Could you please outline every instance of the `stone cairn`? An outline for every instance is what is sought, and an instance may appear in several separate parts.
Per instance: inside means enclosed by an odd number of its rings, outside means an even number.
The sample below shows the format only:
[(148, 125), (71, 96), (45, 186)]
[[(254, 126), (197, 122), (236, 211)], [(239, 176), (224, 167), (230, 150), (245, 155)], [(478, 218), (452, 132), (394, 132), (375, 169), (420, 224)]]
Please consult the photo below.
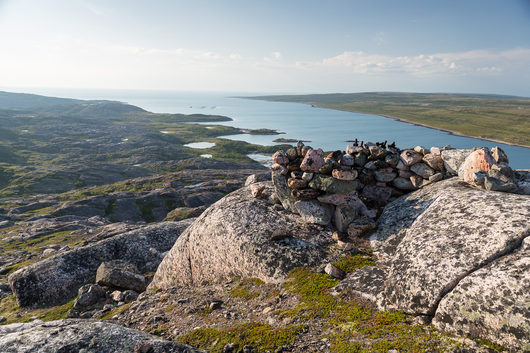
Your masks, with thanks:
[(428, 149), (418, 146), (412, 149), (399, 150), (394, 144), (362, 142), (355, 140), (353, 144), (346, 147), (346, 151), (334, 151), (325, 156), (322, 149), (314, 149), (299, 142), (296, 147), (278, 151), (273, 155), (272, 176), (277, 201), (286, 209), (298, 214), (307, 222), (317, 224), (326, 225), (332, 222), (339, 233), (346, 233), (352, 237), (362, 236), (374, 230), (375, 226), (374, 220), (380, 210), (390, 201), (404, 194), (458, 174), (468, 183), (490, 190), (516, 192), (517, 185), (505, 153), (496, 146), (491, 152), (486, 148), (459, 150), (447, 146), (442, 148), (434, 147)]

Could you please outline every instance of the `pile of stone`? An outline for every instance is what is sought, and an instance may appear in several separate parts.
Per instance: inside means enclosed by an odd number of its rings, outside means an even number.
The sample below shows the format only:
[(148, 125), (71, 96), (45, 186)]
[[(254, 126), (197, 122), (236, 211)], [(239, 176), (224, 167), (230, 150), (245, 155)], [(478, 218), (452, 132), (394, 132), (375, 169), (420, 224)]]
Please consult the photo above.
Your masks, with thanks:
[(400, 150), (394, 143), (358, 143), (348, 145), (345, 151), (334, 151), (325, 156), (322, 149), (314, 149), (299, 142), (296, 147), (278, 151), (273, 155), (272, 176), (277, 199), (284, 207), (301, 216), (307, 222), (325, 225), (333, 222), (338, 231), (360, 235), (381, 208), (390, 201), (404, 194), (438, 181), (457, 175), (461, 176), (465, 181), (490, 190), (517, 192), (517, 184), (505, 153), (498, 146), (490, 152), (487, 148), (459, 150), (447, 146), (442, 148), (434, 147), (427, 149), (421, 146), (409, 149)]

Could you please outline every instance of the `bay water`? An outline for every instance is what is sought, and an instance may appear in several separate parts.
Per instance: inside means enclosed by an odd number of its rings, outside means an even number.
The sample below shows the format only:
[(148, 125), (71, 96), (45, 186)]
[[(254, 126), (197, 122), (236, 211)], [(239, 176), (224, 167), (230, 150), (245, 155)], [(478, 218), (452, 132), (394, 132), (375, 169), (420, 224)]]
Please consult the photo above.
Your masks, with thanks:
[(49, 89), (34, 93), (84, 99), (103, 99), (116, 100), (135, 105), (152, 112), (161, 113), (171, 113), (224, 115), (234, 120), (226, 122), (218, 122), (214, 124), (250, 129), (269, 128), (285, 133), (280, 135), (259, 135), (239, 134), (224, 137), (264, 145), (274, 145), (273, 140), (280, 137), (311, 141), (306, 144), (326, 150), (345, 149), (348, 140), (379, 142), (386, 141), (390, 143), (395, 141), (399, 148), (413, 147), (419, 145), (426, 147), (451, 145), (456, 148), (470, 148), (480, 146), (491, 148), (498, 145), (507, 153), (512, 167), (518, 169), (530, 169), (530, 148), (509, 145), (468, 137), (453, 135), (446, 132), (402, 122), (376, 115), (341, 111), (319, 108), (304, 104), (296, 103), (273, 102), (240, 98), (238, 97), (260, 95), (260, 93), (202, 93), (131, 90), (53, 90)]

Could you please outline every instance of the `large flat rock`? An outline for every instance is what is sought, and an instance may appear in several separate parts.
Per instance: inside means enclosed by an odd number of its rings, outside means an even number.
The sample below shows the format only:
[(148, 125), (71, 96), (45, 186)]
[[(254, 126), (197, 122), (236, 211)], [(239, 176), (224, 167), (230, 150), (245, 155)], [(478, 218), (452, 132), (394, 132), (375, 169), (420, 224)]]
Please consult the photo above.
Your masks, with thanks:
[(361, 296), (374, 302), (382, 309), (397, 309), (415, 315), (433, 318), (433, 324), (440, 329), (464, 335), (488, 339), (509, 348), (513, 352), (530, 351), (529, 341), (530, 333), (530, 255), (528, 246), (530, 231), (530, 196), (475, 189), (454, 178), (430, 185), (396, 200), (388, 205), (378, 221), (379, 230), (370, 238), (378, 264), (385, 271), (354, 272), (342, 287), (359, 292)]
[(522, 247), (515, 252), (499, 259), (484, 267), (479, 269), (460, 281), (456, 287), (441, 300), (433, 321), (434, 327), (459, 334), (471, 334), (475, 336), (488, 338), (489, 340), (501, 342), (506, 346), (516, 351), (530, 352), (530, 344), (530, 238), (526, 238)]
[(406, 231), (394, 253), (385, 289), (385, 296), (391, 306), (409, 313), (428, 315), (433, 315), (442, 297), (454, 288), (459, 281), (470, 273), (518, 247), (528, 234), (529, 227), (528, 220), (530, 216), (530, 197), (521, 195), (485, 191), (461, 186), (445, 188), (428, 207), (413, 223)]
[[(159, 266), (151, 286), (164, 289), (176, 286), (199, 284), (205, 281), (219, 281), (236, 276), (243, 277), (257, 277), (267, 282), (280, 281), (293, 267), (318, 265), (326, 258), (326, 249), (322, 246), (331, 243), (330, 232), (324, 232), (323, 227), (304, 223), (300, 217), (284, 210), (279, 211), (265, 200), (252, 197), (249, 187), (245, 187), (224, 197), (205, 211), (181, 236)], [(273, 193), (272, 184), (266, 181), (264, 195)]]
[(104, 353), (127, 352), (176, 353), (197, 353), (202, 352), (189, 346), (165, 340), (155, 336), (107, 322), (84, 320), (74, 320), (70, 319), (39, 323), (13, 324), (0, 327), (0, 353), (24, 353), (37, 352), (41, 353), (72, 352), (91, 352)]

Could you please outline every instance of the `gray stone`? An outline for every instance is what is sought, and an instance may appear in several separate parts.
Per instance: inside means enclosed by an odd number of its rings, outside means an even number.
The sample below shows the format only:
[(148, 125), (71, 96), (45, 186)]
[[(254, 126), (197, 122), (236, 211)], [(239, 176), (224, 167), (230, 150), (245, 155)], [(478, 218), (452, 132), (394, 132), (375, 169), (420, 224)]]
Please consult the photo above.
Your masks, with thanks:
[(348, 154), (344, 154), (346, 155), (343, 155), (340, 161), (340, 164), (344, 166), (353, 166), (355, 162), (354, 158), (350, 155)]
[(260, 182), (267, 181), (271, 180), (271, 173), (262, 173), (260, 174), (253, 174), (247, 177), (247, 178), (244, 185), (247, 186), (251, 184)]
[(333, 207), (329, 205), (321, 203), (315, 200), (304, 200), (295, 202), (294, 207), (297, 212), (305, 222), (316, 224), (325, 225), (330, 224), (333, 212)]
[(94, 352), (103, 353), (126, 352), (175, 353), (199, 353), (200, 351), (189, 346), (165, 340), (159, 337), (111, 323), (72, 319), (45, 322), (33, 322), (22, 325), (16, 324), (0, 326), (0, 352), (5, 353), (16, 353), (37, 352), (41, 353), (70, 352)]
[(441, 153), (444, 164), (445, 169), (450, 173), (456, 176), (460, 167), (463, 163), (469, 154), (473, 153), (473, 149), (448, 149), (446, 150), (442, 150)]
[[(158, 288), (165, 289), (176, 286), (199, 284), (205, 281), (221, 281), (235, 276), (242, 277), (256, 277), (268, 282), (279, 282), (293, 267), (308, 266), (316, 266), (326, 259), (327, 253), (322, 245), (332, 241), (325, 232), (321, 232), (320, 227), (300, 222), (300, 217), (291, 213), (277, 211), (262, 200), (251, 197), (245, 187), (226, 196), (206, 210), (179, 238), (160, 265), (149, 288)], [(272, 185), (268, 184), (267, 188), (272, 192)]]
[(339, 180), (332, 177), (321, 175), (323, 174), (315, 174), (309, 185), (311, 188), (323, 191), (329, 193), (336, 193), (345, 194), (355, 190), (360, 186), (356, 180), (350, 181)]
[(508, 164), (509, 162), (509, 160), (505, 152), (500, 147), (496, 146), (491, 149), (491, 152), (493, 156), (497, 163), (504, 163)]
[(381, 169), (375, 170), (375, 177), (377, 181), (382, 182), (390, 182), (396, 178), (397, 177), (397, 173), (393, 172), (393, 168), (384, 168), (386, 169)]
[(416, 315), (434, 315), (434, 324), (445, 330), (491, 340), (507, 346), (513, 352), (527, 349), (530, 333), (530, 315), (528, 286), (530, 281), (528, 246), (530, 207), (530, 197), (519, 195), (480, 190), (469, 187), (464, 183), (454, 178), (429, 185), (422, 189), (406, 195), (387, 205), (378, 222), (378, 230), (371, 238), (372, 246), (380, 264), (387, 269), (382, 292), (376, 296), (377, 305), (382, 309), (398, 309)]
[(338, 205), (335, 209), (333, 216), (333, 223), (336, 228), (339, 232), (346, 232), (350, 223), (358, 217), (358, 213), (347, 205)]
[(88, 284), (81, 287), (78, 292), (78, 297), (75, 302), (74, 305), (75, 308), (84, 307), (89, 307), (94, 305), (105, 299), (106, 294), (104, 290), (100, 286), (96, 284)]
[(404, 164), (409, 167), (419, 162), (423, 159), (423, 155), (420, 153), (416, 152), (412, 150), (405, 150), (400, 154), (400, 158), (403, 163)]
[(403, 190), (414, 190), (416, 189), (409, 178), (405, 179), (406, 178), (396, 177), (392, 182), (392, 183), (395, 187), (400, 189)]
[(145, 277), (137, 273), (133, 267), (127, 263), (122, 261), (112, 261), (110, 262), (104, 262), (98, 267), (96, 275), (96, 283), (100, 285), (126, 290), (129, 289), (139, 292), (144, 292), (146, 285)]
[(484, 176), (484, 188), (487, 190), (493, 191), (510, 192), (514, 192), (517, 190), (517, 186), (515, 183), (511, 182), (506, 182), (502, 180), (492, 177), (488, 176)]
[(410, 167), (411, 171), (415, 173), (425, 179), (428, 179), (436, 173), (435, 171), (426, 164), (424, 163), (417, 163)]
[(339, 269), (337, 267), (330, 263), (329, 263), (325, 266), (325, 270), (324, 268), (325, 273), (333, 277), (338, 279), (342, 279), (344, 277), (344, 273)]
[(443, 174), (441, 173), (437, 173), (435, 174), (431, 176), (430, 176), (428, 180), (431, 182), (437, 182), (442, 180), (443, 178)]

